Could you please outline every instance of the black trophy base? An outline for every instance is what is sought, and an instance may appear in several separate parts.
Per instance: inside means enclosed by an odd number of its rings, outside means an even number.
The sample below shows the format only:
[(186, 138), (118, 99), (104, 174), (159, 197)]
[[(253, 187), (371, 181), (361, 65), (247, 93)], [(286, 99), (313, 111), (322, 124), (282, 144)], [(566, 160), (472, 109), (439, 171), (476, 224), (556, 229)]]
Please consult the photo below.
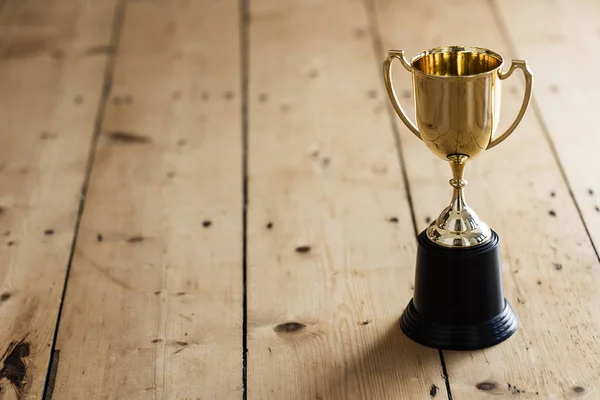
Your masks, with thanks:
[(401, 318), (401, 327), (404, 333), (415, 342), (438, 349), (455, 350), (476, 350), (493, 346), (509, 338), (517, 329), (517, 316), (503, 296), (499, 250), (499, 238), (494, 231), (489, 242), (466, 249), (448, 248), (433, 244), (423, 231), (419, 236), (414, 298), (410, 301)]

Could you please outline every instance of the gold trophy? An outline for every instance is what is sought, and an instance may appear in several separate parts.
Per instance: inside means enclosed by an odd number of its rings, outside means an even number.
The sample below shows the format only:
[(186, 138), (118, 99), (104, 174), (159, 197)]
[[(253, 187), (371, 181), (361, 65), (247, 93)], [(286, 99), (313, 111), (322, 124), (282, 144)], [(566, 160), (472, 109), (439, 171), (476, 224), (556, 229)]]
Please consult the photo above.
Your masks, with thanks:
[[(466, 162), (504, 141), (520, 123), (531, 98), (533, 78), (526, 61), (514, 59), (507, 72), (502, 72), (503, 58), (495, 52), (479, 47), (451, 46), (436, 48), (420, 53), (408, 61), (402, 51), (391, 50), (383, 65), (385, 86), (393, 107), (404, 124), (437, 156), (449, 162), (453, 176), (449, 182), (453, 189), (452, 201), (418, 238), (418, 246), (414, 296), (402, 315), (401, 326), (406, 335), (418, 343), (435, 348), (457, 350), (471, 350), (489, 347), (504, 341), (517, 330), (517, 317), (504, 297), (502, 287), (498, 235), (466, 204), (463, 189), (468, 182), (463, 178)], [(501, 105), (501, 81), (509, 77), (518, 67), (524, 72), (526, 86), (522, 106), (515, 120), (505, 132), (496, 137)], [(416, 125), (410, 121), (399, 102), (392, 83), (391, 65), (394, 59), (399, 60), (403, 67), (412, 74), (416, 119)]]

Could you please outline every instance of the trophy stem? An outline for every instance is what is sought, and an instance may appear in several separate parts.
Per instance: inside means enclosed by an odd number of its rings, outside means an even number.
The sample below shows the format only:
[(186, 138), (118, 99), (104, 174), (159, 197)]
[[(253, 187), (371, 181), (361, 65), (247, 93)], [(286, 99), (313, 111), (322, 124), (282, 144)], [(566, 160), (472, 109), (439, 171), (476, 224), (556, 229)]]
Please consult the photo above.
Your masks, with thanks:
[(462, 154), (454, 154), (447, 157), (452, 168), (453, 178), (448, 182), (453, 188), (453, 196), (450, 205), (444, 209), (440, 215), (427, 229), (427, 235), (428, 239), (437, 244), (444, 247), (465, 248), (478, 245), (489, 241), (491, 237), (491, 230), (466, 203), (463, 190), (467, 183), (464, 177), (464, 170), (466, 162), (469, 157)]
[(453, 203), (457, 211), (462, 210), (465, 206), (464, 193), (463, 188), (469, 183), (464, 178), (464, 170), (468, 156), (464, 155), (457, 154), (448, 156), (448, 157), (452, 171), (453, 177), (449, 182), (453, 189), (452, 205)]

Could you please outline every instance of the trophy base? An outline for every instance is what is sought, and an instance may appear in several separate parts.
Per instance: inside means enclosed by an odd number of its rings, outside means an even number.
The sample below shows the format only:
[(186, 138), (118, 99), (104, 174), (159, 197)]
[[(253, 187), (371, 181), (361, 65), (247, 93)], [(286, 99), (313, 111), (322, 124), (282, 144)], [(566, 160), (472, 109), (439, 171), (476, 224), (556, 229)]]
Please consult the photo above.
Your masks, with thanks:
[(498, 236), (493, 230), (491, 240), (483, 244), (467, 248), (447, 248), (435, 244), (428, 239), (425, 232), (419, 234), (414, 298), (410, 301), (401, 318), (401, 328), (410, 339), (425, 346), (449, 350), (475, 350), (493, 346), (509, 338), (517, 330), (517, 316), (503, 296)]
[(503, 342), (515, 333), (517, 328), (517, 318), (510, 305), (506, 301), (504, 310), (494, 318), (476, 325), (463, 325), (439, 324), (419, 313), (411, 300), (401, 318), (401, 327), (404, 333), (412, 340), (422, 345), (438, 349), (462, 351), (484, 349)]

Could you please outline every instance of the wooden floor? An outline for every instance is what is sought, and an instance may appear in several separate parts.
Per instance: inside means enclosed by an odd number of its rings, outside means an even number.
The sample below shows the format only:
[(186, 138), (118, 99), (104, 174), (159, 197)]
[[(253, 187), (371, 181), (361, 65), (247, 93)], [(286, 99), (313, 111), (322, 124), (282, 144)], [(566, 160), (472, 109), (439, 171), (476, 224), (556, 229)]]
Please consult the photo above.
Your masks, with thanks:
[[(0, 399), (430, 399), (572, 399), (600, 399), (600, 266), (597, 249), (600, 244), (600, 136), (593, 121), (599, 109), (597, 67), (600, 63), (597, 1), (362, 0), (0, 0)], [(381, 65), (388, 49), (405, 49), (410, 56), (428, 48), (448, 44), (468, 44), (491, 48), (508, 58), (526, 58), (535, 72), (534, 101), (515, 135), (467, 167), (469, 204), (501, 235), (505, 294), (519, 315), (519, 333), (501, 345), (477, 352), (440, 352), (414, 344), (401, 333), (397, 320), (412, 295), (416, 237), (450, 200), (450, 170), (405, 129), (391, 110), (382, 85)], [(502, 128), (509, 125), (521, 102), (524, 84), (513, 76), (504, 87)], [(395, 83), (411, 113), (411, 80), (399, 67)]]

